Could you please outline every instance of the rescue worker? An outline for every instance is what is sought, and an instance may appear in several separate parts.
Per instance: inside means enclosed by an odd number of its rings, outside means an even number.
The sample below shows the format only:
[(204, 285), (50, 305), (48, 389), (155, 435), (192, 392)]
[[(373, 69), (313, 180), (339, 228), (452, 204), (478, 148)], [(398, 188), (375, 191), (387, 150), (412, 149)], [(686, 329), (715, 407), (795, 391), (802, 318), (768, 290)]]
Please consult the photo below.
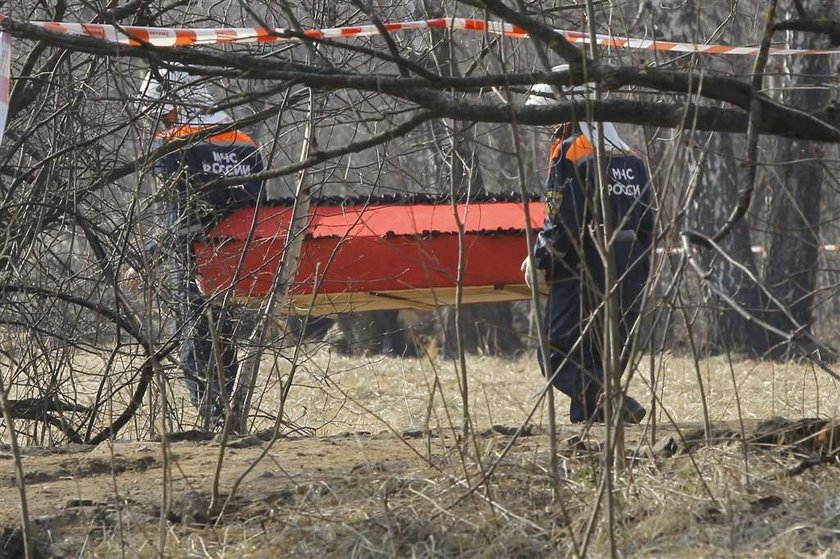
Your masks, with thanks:
[[(548, 296), (545, 309), (544, 324), (548, 346), (548, 363), (539, 362), (544, 374), (552, 379), (553, 386), (570, 397), (569, 416), (571, 422), (604, 422), (603, 399), (602, 328), (597, 323), (587, 324), (604, 298), (604, 264), (594, 242), (593, 216), (596, 208), (597, 168), (594, 151), (598, 141), (595, 129), (583, 121), (564, 123), (557, 128), (550, 154), (549, 174), (544, 186), (545, 220), (533, 250), (538, 281), (547, 283)], [(608, 199), (616, 277), (619, 284), (619, 342), (622, 372), (629, 360), (628, 336), (639, 315), (643, 291), (649, 271), (649, 253), (652, 241), (654, 217), (647, 171), (642, 158), (623, 141), (612, 123), (603, 123), (605, 175), (602, 195)], [(622, 419), (627, 422), (639, 423), (647, 412), (637, 401), (625, 395), (622, 408)], [(535, 105), (553, 103), (553, 96), (548, 86), (536, 86), (526, 104)], [(526, 257), (521, 266), (527, 283), (531, 282), (530, 260)], [(575, 88), (572, 95), (580, 95), (580, 88)]]
[[(233, 121), (225, 112), (211, 110), (215, 104), (206, 86), (198, 79), (183, 71), (162, 69), (148, 73), (141, 87), (142, 108), (163, 124), (155, 136), (153, 150), (173, 140), (185, 141), (185, 146), (158, 159), (153, 169), (159, 195), (165, 202), (165, 239), (156, 239), (147, 244), (146, 251), (154, 260), (167, 259), (172, 266), (167, 283), (175, 300), (176, 333), (180, 336), (179, 365), (191, 398), (206, 426), (219, 428), (224, 420), (224, 398), (231, 395), (239, 368), (235, 341), (246, 327), (242, 311), (229, 303), (222, 306), (223, 294), (210, 301), (201, 291), (197, 279), (193, 243), (223, 218), (237, 208), (257, 204), (263, 181), (245, 180), (236, 186), (214, 187), (213, 182), (222, 178), (246, 176), (263, 171), (263, 165), (257, 144), (248, 134), (223, 126)], [(219, 387), (216, 355), (220, 357), (223, 387)], [(214, 347), (212, 329), (217, 333), (218, 345)], [(208, 131), (213, 127), (223, 127), (221, 131)], [(137, 276), (133, 270), (127, 274)]]

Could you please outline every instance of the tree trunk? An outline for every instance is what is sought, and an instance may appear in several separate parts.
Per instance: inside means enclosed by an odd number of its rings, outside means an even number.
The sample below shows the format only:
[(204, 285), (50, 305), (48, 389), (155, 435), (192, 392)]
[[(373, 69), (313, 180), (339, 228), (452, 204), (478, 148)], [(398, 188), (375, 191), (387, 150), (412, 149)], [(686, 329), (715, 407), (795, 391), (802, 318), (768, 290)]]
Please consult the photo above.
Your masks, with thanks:
[[(711, 236), (717, 232), (726, 222), (737, 202), (739, 168), (737, 167), (733, 136), (728, 134), (716, 134), (711, 143), (696, 196), (691, 202), (689, 217), (689, 227)], [(760, 356), (767, 350), (767, 342), (764, 330), (722, 301), (708, 290), (704, 290), (703, 301), (708, 307), (707, 318), (707, 351), (713, 354), (730, 351), (747, 355)], [(759, 286), (742, 271), (728, 261), (708, 251), (702, 251), (699, 255), (705, 267), (713, 270), (708, 280), (729, 295), (747, 312), (756, 317), (761, 316), (762, 300)], [(722, 248), (735, 260), (753, 272), (754, 277), (758, 277), (753, 259), (751, 236), (747, 221), (743, 218), (721, 242)]]
[[(739, 169), (737, 162), (742, 154), (732, 135), (714, 132), (695, 197), (690, 202), (688, 227), (712, 235), (720, 229), (736, 206), (739, 187)], [(654, 17), (656, 22), (661, 22), (660, 36), (667, 39), (701, 42), (728, 17), (733, 16), (720, 41), (742, 44), (745, 38), (737, 14), (730, 14), (732, 7), (726, 2), (709, 3), (690, 0), (677, 9), (658, 10)], [(762, 355), (766, 348), (766, 338), (763, 330), (711, 294), (709, 290), (704, 290), (702, 303), (708, 308), (706, 315), (706, 350), (714, 354), (727, 350), (750, 355)], [(713, 268), (709, 280), (755, 317), (761, 315), (762, 301), (760, 288), (736, 267), (706, 250), (699, 254), (705, 268)], [(721, 242), (722, 248), (737, 261), (756, 273), (751, 246), (751, 234), (747, 221), (742, 219)], [(690, 176), (700, 159), (700, 151), (693, 151), (688, 158), (690, 164), (686, 174)], [(704, 145), (707, 135), (695, 132), (690, 137), (696, 145)], [(714, 64), (713, 60), (702, 58), (699, 63)]]
[[(787, 162), (779, 174), (781, 182), (772, 186), (772, 198), (770, 209), (771, 240), (765, 273), (767, 284), (775, 295), (784, 303), (797, 325), (810, 329), (819, 253), (820, 208), (823, 178), (822, 147), (816, 143), (779, 139), (777, 162)], [(807, 89), (820, 85), (831, 71), (830, 60), (823, 56), (795, 57), (787, 63), (790, 71), (786, 101), (808, 113), (824, 108), (830, 101), (829, 88)], [(825, 48), (829, 46), (825, 37), (809, 33), (793, 32), (790, 38), (791, 48)], [(770, 323), (786, 331), (796, 327), (778, 308), (769, 308), (766, 318)], [(826, 17), (826, 2), (811, 0), (802, 3), (812, 18)], [(777, 347), (774, 353), (781, 356), (788, 351), (788, 347)]]

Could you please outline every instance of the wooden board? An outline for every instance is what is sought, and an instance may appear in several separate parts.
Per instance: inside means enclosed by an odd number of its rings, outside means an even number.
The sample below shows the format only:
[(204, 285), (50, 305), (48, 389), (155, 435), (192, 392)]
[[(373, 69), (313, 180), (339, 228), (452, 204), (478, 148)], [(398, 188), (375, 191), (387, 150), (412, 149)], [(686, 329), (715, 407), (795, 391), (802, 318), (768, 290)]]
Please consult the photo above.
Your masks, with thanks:
[[(456, 300), (456, 288), (452, 287), (403, 290), (335, 293), (309, 294), (301, 294), (293, 296), (291, 301), (278, 310), (281, 314), (320, 316), (354, 312), (407, 309), (433, 310), (438, 306), (447, 306), (454, 305)], [(524, 284), (514, 285), (482, 286), (464, 287), (462, 297), (462, 304), (505, 302), (531, 299), (530, 289)], [(261, 298), (251, 298), (236, 298), (238, 303), (250, 306), (259, 305)]]

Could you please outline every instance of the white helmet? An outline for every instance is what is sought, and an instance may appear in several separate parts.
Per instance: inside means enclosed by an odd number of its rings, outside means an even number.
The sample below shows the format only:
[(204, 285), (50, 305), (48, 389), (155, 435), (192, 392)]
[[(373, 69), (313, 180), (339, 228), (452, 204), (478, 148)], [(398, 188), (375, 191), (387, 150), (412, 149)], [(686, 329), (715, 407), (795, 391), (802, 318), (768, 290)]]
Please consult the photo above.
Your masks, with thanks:
[[(525, 105), (530, 106), (544, 106), (556, 104), (554, 90), (549, 84), (540, 83), (534, 85), (530, 88)], [(621, 138), (613, 122), (603, 122), (602, 127), (604, 134), (605, 146), (607, 150), (633, 151), (631, 147)], [(572, 100), (581, 100), (591, 96), (595, 89), (587, 83), (582, 85), (569, 87), (564, 90), (560, 87), (557, 88), (562, 96), (567, 96)], [(579, 121), (578, 125), (581, 131), (593, 145), (597, 144), (596, 128), (591, 127), (588, 122)], [(552, 67), (553, 72), (569, 70), (569, 64), (563, 64)]]
[(159, 108), (163, 114), (167, 114), (174, 110), (176, 122), (184, 124), (188, 123), (197, 124), (215, 124), (230, 121), (228, 115), (221, 111), (211, 112), (210, 110), (216, 103), (204, 83), (198, 82), (199, 77), (194, 76), (183, 70), (158, 69), (157, 72), (149, 71), (144, 78), (140, 88), (140, 110), (150, 112)]
[[(550, 84), (538, 83), (530, 87), (528, 91), (528, 96), (525, 104), (528, 106), (542, 106), (553, 105), (555, 102), (555, 90)], [(586, 96), (588, 91), (591, 90), (585, 83), (584, 85), (569, 87), (557, 86), (556, 90), (563, 96)], [(571, 67), (567, 64), (563, 64), (552, 67), (552, 72), (566, 71)]]

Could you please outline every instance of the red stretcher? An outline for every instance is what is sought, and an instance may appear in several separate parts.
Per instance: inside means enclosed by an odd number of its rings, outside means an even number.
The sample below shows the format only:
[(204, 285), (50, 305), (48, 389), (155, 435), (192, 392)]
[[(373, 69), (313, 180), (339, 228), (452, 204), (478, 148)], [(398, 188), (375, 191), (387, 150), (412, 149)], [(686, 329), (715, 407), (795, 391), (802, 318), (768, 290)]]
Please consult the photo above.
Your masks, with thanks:
[[(458, 228), (452, 203), (314, 205), (310, 207), (297, 273), (290, 288), (290, 298), (282, 306), (282, 313), (320, 315), (388, 309), (428, 309), (455, 303), (459, 252)], [(233, 287), (236, 301), (252, 305), (269, 295), (280, 263), (292, 215), (292, 206), (271, 205), (259, 209), (247, 208), (238, 210), (210, 231), (206, 241), (194, 244), (201, 290), (209, 296)], [(456, 208), (464, 229), (463, 303), (482, 303), (528, 299), (531, 293), (524, 283), (520, 265), (527, 252), (526, 226), (537, 232), (545, 216), (542, 202), (488, 201), (458, 204)], [(526, 223), (525, 205), (530, 216)]]

